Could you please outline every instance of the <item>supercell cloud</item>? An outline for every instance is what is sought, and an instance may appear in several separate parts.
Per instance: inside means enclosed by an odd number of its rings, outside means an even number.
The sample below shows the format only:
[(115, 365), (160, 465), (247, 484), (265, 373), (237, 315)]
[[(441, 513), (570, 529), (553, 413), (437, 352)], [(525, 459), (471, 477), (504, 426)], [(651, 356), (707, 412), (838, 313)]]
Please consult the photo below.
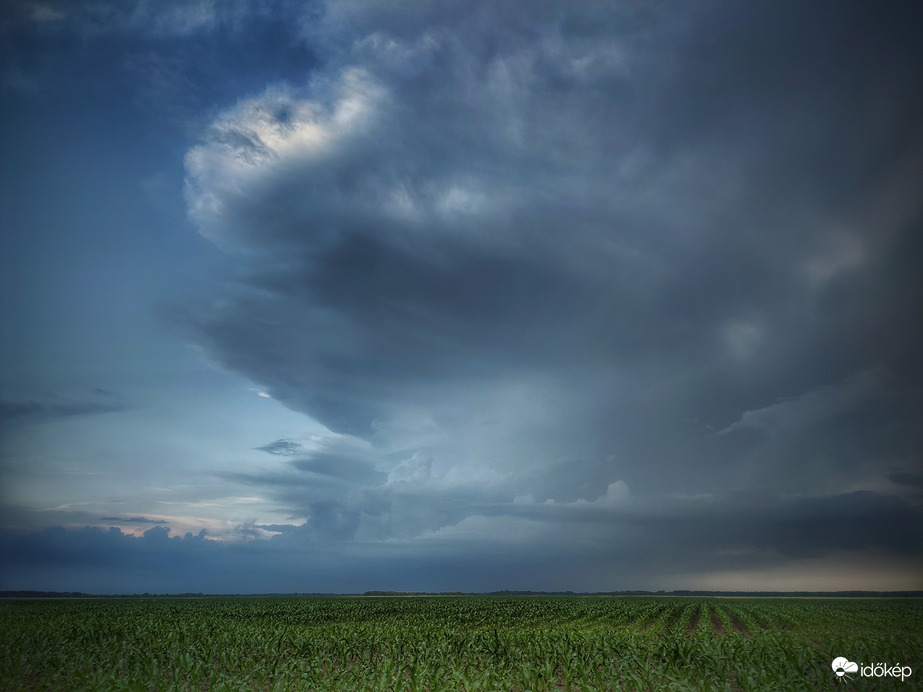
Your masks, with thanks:
[[(171, 333), (304, 423), (264, 424), (227, 468), (202, 474), (202, 493), (259, 500), (260, 512), (217, 541), (200, 536), (187, 512), (185, 539), (158, 527), (129, 535), (130, 516), (153, 514), (148, 505), (123, 509), (122, 532), (83, 529), (72, 540), (139, 570), (161, 548), (170, 560), (219, 565), (187, 591), (333, 591), (361, 589), (881, 588), (919, 588), (923, 518), (919, 478), (923, 405), (919, 265), (922, 209), (917, 182), (923, 175), (923, 72), (906, 8), (749, 4), (509, 3), (332, 3), (304, 14), (281, 3), (263, 11), (288, 20), (287, 44), (313, 52), (312, 67), (240, 81), (254, 87), (214, 102), (184, 154), (184, 199), (190, 225), (232, 269), (169, 308)], [(184, 42), (240, 30), (230, 17), (250, 11), (236, 5), (233, 13), (171, 14), (148, 36), (121, 15), (112, 33), (138, 31), (144, 40)], [(6, 583), (24, 584), (31, 565), (75, 559), (56, 530), (8, 537), (19, 562)], [(254, 560), (268, 566), (266, 586), (222, 576)], [(130, 590), (129, 579), (108, 581), (81, 563), (85, 588)]]

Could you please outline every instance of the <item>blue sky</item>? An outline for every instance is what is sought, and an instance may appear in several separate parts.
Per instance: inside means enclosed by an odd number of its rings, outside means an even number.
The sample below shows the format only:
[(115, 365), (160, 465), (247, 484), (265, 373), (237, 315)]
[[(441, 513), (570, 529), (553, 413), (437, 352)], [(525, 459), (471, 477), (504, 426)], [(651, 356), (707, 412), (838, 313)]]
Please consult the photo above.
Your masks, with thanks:
[(126, 592), (229, 592), (406, 590), (902, 589), (923, 587), (921, 295), (923, 69), (916, 35), (920, 10), (863, 4), (439, 2), (96, 2), (9, 2), (0, 13), (0, 215), (0, 547), (0, 588)]

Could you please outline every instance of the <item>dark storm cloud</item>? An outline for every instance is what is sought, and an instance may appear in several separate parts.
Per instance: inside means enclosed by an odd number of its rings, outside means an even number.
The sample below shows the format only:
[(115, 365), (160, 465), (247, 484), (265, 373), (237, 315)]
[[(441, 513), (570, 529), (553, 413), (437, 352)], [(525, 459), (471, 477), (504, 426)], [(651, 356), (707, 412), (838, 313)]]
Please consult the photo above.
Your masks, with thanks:
[(204, 532), (171, 538), (167, 527), (157, 526), (149, 529), (140, 537), (136, 538), (113, 527), (106, 531), (89, 527), (71, 532), (58, 526), (34, 533), (0, 532), (0, 544), (9, 560), (0, 576), (4, 583), (36, 583), (55, 591), (63, 573), (67, 574), (67, 580), (80, 586), (80, 590), (99, 593), (129, 593), (170, 591), (184, 592), (190, 574), (198, 573), (202, 584), (216, 585), (214, 569), (225, 569), (231, 566), (223, 557), (219, 544), (206, 538)]
[(832, 496), (796, 497), (785, 498), (766, 491), (738, 491), (716, 496), (658, 498), (657, 502), (630, 500), (617, 490), (595, 500), (566, 503), (537, 503), (532, 501), (482, 507), (484, 514), (507, 515), (547, 524), (549, 540), (561, 539), (560, 527), (568, 527), (565, 531), (602, 538), (602, 542), (618, 550), (622, 559), (645, 562), (645, 546), (657, 546), (655, 552), (684, 563), (694, 563), (722, 552), (735, 551), (739, 554), (771, 554), (776, 562), (791, 557), (814, 557), (838, 551), (880, 550), (886, 553), (916, 555), (923, 532), (923, 513), (918, 503), (911, 503), (900, 497), (863, 491)]
[[(581, 525), (588, 558), (634, 560), (652, 572), (676, 564), (733, 569), (780, 568), (786, 561), (876, 550), (899, 556), (919, 545), (919, 509), (900, 498), (868, 494), (890, 470), (919, 456), (921, 308), (917, 267), (921, 206), (914, 182), (923, 174), (923, 92), (907, 18), (852, 4), (833, 11), (772, 4), (636, 10), (584, 4), (523, 12), (515, 2), (457, 7), (437, 2), (409, 15), (396, 8), (327, 9), (326, 65), (302, 84), (272, 87), (216, 119), (206, 140), (187, 154), (187, 197), (202, 234), (245, 258), (248, 276), (213, 308), (186, 319), (195, 338), (217, 360), (337, 432), (368, 439), (378, 477), (324, 454), (290, 464), (301, 472), (355, 481), (348, 491), (319, 483), (267, 484), (279, 501), (307, 520), (304, 531), (323, 541), (427, 538), (416, 549), (476, 551), (498, 531), (529, 538), (536, 525), (566, 546)], [(426, 475), (401, 486), (391, 450), (428, 454)], [(766, 496), (758, 508), (725, 499), (674, 507), (672, 494), (740, 498), (743, 491)], [(642, 558), (642, 545), (656, 545), (664, 560)]]
[(919, 473), (901, 472), (896, 472), (888, 475), (888, 478), (894, 483), (923, 489), (923, 474)]
[[(918, 506), (913, 506), (898, 497), (878, 495), (865, 491), (838, 496), (800, 501), (784, 511), (765, 518), (763, 536), (755, 532), (758, 542), (770, 545), (781, 553), (788, 555), (819, 554), (832, 550), (852, 550), (877, 549), (888, 553), (916, 555), (923, 538), (923, 514)], [(750, 538), (750, 534), (740, 537), (744, 540)]]
[(91, 527), (72, 532), (57, 526), (36, 534), (4, 534), (5, 552), (13, 558), (29, 563), (64, 565), (93, 565), (116, 566), (156, 560), (158, 555), (168, 559), (171, 555), (181, 561), (192, 555), (194, 541), (206, 542), (204, 529), (197, 537), (189, 533), (183, 538), (170, 538), (168, 526), (155, 526), (144, 532), (143, 536), (137, 539), (114, 527), (106, 531)]
[[(342, 544), (357, 533), (359, 515), (332, 501), (314, 503), (310, 526), (264, 525), (251, 526), (277, 534), (270, 540), (221, 545), (203, 534), (170, 538), (165, 527), (153, 527), (137, 538), (118, 531), (51, 529), (33, 534), (0, 533), (0, 543), (14, 568), (3, 575), (3, 588), (22, 588), (26, 583), (61, 586), (43, 574), (50, 564), (73, 575), (67, 586), (93, 592), (186, 591), (362, 591), (375, 588), (492, 590), (502, 588), (613, 590), (642, 587), (655, 581), (669, 589), (684, 586), (666, 573), (782, 569), (805, 559), (843, 553), (858, 572), (866, 562), (890, 558), (888, 565), (919, 566), (918, 544), (923, 537), (923, 517), (919, 509), (891, 496), (859, 492), (835, 497), (780, 500), (768, 494), (669, 500), (658, 507), (633, 505), (615, 493), (608, 500), (562, 505), (518, 505), (519, 517), (474, 516), (452, 528), (401, 540)], [(260, 560), (259, 580), (249, 579), (245, 565)], [(186, 571), (186, 579), (176, 579), (176, 570)]]
[(408, 396), (408, 389), (445, 378), (483, 377), (497, 371), (538, 368), (570, 354), (589, 328), (618, 345), (618, 335), (606, 336), (607, 326), (588, 325), (567, 313), (581, 305), (592, 306), (596, 295), (581, 279), (549, 263), (522, 258), (496, 256), (458, 242), (431, 243), (424, 254), (364, 236), (346, 237), (318, 260), (316, 267), (303, 267), (255, 284), (263, 289), (238, 296), (218, 321), (201, 322), (202, 334), (223, 361), (248, 374), (261, 373), (257, 379), (280, 401), (312, 415), (335, 431), (369, 436), (373, 420), (387, 415), (378, 404), (395, 402)]
[[(206, 235), (258, 256), (248, 287), (223, 297), (222, 309), (198, 317), (198, 338), (224, 364), (267, 386), (276, 398), (337, 430), (367, 436), (405, 400), (423, 400), (459, 381), (517, 372), (565, 379), (582, 370), (651, 380), (664, 407), (696, 409), (699, 418), (724, 428), (745, 411), (857, 376), (879, 363), (894, 370), (900, 386), (917, 382), (917, 284), (907, 250), (920, 214), (912, 189), (923, 141), (902, 124), (919, 121), (918, 76), (904, 67), (908, 39), (896, 19), (877, 17), (859, 52), (874, 52), (876, 68), (861, 65), (846, 40), (862, 11), (852, 7), (833, 17), (771, 6), (657, 14), (599, 7), (525, 13), (509, 3), (460, 14), (447, 5), (432, 5), (411, 21), (399, 10), (349, 14), (355, 35), (338, 37), (348, 47), (304, 88), (272, 89), (216, 121), (210, 139), (188, 156), (190, 209)], [(586, 401), (602, 410), (625, 405), (616, 390), (608, 401)]]
[(838, 551), (864, 551), (875, 550), (890, 554), (918, 555), (918, 546), (923, 535), (923, 516), (918, 505), (912, 505), (897, 497), (861, 491), (837, 496), (779, 499), (767, 494), (747, 494), (729, 497), (694, 511), (668, 510), (663, 517), (653, 518), (648, 526), (652, 536), (660, 534), (688, 559), (694, 561), (696, 553), (706, 557), (722, 550), (737, 550), (743, 554), (768, 551), (780, 562), (782, 558), (819, 556)]

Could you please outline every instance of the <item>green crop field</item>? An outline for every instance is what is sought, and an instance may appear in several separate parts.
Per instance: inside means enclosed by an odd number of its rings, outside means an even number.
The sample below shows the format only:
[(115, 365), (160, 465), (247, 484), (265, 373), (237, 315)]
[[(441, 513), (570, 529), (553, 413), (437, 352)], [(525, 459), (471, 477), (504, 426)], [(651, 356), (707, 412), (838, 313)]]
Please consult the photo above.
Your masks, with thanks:
[[(341, 598), (65, 599), (0, 601), (0, 678), (3, 690), (658, 690), (915, 690), (923, 676), (923, 602), (918, 600), (524, 597)], [(840, 656), (857, 665), (838, 678), (830, 663)]]

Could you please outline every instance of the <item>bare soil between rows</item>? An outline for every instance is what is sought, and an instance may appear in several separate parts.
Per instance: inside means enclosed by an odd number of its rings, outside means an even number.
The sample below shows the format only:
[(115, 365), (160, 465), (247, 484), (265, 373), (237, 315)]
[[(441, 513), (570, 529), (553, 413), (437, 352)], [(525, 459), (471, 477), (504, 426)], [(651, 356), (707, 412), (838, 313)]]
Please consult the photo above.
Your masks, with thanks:
[(701, 618), (701, 607), (695, 613), (692, 619), (687, 627), (686, 634), (688, 636), (692, 635), (696, 631), (699, 622)]

